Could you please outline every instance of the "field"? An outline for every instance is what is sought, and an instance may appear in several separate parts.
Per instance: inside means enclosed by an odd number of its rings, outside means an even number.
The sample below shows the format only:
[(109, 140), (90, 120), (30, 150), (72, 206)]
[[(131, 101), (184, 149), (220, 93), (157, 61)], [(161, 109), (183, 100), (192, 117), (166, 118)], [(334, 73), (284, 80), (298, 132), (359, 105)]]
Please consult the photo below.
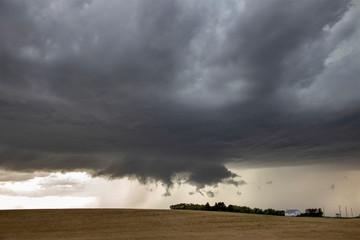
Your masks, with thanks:
[(49, 240), (55, 239), (140, 239), (234, 239), (360, 239), (360, 219), (305, 218), (298, 218), (219, 212), (187, 211), (177, 210), (136, 210), (114, 209), (61, 209), (57, 210), (0, 210), (0, 239), (45, 239)]

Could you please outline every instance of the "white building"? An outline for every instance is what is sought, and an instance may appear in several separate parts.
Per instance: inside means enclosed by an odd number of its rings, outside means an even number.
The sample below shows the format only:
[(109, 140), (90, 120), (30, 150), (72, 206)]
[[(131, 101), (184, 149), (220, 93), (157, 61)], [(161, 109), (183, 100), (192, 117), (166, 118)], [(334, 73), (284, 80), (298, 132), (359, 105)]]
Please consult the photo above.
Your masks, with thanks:
[(285, 212), (285, 216), (294, 216), (294, 217), (302, 215), (301, 214), (301, 213), (300, 211), (295, 209), (290, 209), (292, 210), (286, 210)]

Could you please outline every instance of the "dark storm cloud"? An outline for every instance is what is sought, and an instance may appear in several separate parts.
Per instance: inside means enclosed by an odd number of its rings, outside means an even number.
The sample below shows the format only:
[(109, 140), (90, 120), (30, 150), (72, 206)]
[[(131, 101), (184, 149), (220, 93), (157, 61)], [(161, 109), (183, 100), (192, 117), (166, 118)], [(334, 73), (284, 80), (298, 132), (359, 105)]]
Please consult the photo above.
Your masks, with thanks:
[(182, 173), (187, 182), (200, 188), (222, 182), (238, 186), (246, 183), (226, 168), (225, 164), (236, 164), (269, 166), (337, 162), (341, 160), (347, 166), (354, 167), (358, 160), (360, 146), (359, 111), (358, 66), (352, 61), (360, 55), (354, 44), (358, 36), (359, 6), (348, 1), (226, 1), (77, 1), (73, 3), (66, 1), (11, 1), (1, 0), (0, 8), (0, 167), (20, 171), (88, 169), (93, 175), (103, 175), (111, 178), (132, 177), (144, 182), (156, 180), (171, 187), (175, 175)]
[[(311, 1), (303, 1), (299, 3), (279, 1), (248, 1), (246, 6), (251, 11), (247, 11), (237, 19), (238, 24), (230, 29), (230, 34), (231, 38), (229, 41), (233, 49), (229, 54), (224, 57), (230, 61), (240, 69), (241, 73), (245, 79), (251, 79), (253, 94), (257, 94), (263, 97), (267, 97), (285, 86), (295, 84), (301, 86), (305, 86), (311, 82), (314, 77), (323, 70), (324, 60), (327, 56), (336, 46), (330, 45), (329, 47), (324, 40), (326, 33), (323, 29), (327, 26), (330, 28), (341, 18), (347, 9), (347, 5), (345, 2), (333, 1), (320, 1), (315, 4)], [(248, 25), (253, 22), (252, 28)]]

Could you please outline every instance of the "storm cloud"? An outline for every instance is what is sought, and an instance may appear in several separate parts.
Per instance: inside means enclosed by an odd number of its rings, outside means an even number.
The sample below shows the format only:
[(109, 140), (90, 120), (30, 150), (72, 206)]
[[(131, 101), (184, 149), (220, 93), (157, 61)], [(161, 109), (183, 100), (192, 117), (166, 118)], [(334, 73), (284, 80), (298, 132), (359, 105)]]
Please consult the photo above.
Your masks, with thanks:
[(105, 176), (110, 178), (131, 177), (145, 183), (149, 181), (160, 181), (168, 186), (172, 186), (174, 176), (181, 175), (189, 183), (201, 188), (223, 182), (238, 186), (246, 182), (234, 180), (238, 176), (226, 168), (227, 164), (251, 167), (256, 166), (279, 166), (341, 163), (343, 167), (360, 169), (360, 95), (359, 2), (323, 0), (286, 1), (282, 0), (264, 1), (111, 1), (88, 0), (80, 1), (33, 1), (0, 0), (0, 168), (18, 171), (85, 170), (96, 176)]

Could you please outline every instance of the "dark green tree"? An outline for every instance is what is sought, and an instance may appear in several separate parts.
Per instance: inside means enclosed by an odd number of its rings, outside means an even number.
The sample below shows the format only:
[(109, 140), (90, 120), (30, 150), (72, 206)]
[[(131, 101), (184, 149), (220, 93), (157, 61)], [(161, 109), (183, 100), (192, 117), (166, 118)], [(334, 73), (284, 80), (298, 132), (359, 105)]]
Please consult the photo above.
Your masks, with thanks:
[(233, 205), (229, 205), (227, 208), (227, 211), (232, 212), (234, 212), (234, 208)]
[(208, 201), (205, 205), (205, 210), (207, 211), (211, 210), (211, 207)]
[(227, 208), (224, 202), (219, 202), (218, 205), (218, 210), (221, 211), (226, 211), (227, 209)]
[(312, 217), (323, 217), (323, 213), (321, 208), (310, 208), (305, 210), (305, 214), (303, 214), (303, 216)]

